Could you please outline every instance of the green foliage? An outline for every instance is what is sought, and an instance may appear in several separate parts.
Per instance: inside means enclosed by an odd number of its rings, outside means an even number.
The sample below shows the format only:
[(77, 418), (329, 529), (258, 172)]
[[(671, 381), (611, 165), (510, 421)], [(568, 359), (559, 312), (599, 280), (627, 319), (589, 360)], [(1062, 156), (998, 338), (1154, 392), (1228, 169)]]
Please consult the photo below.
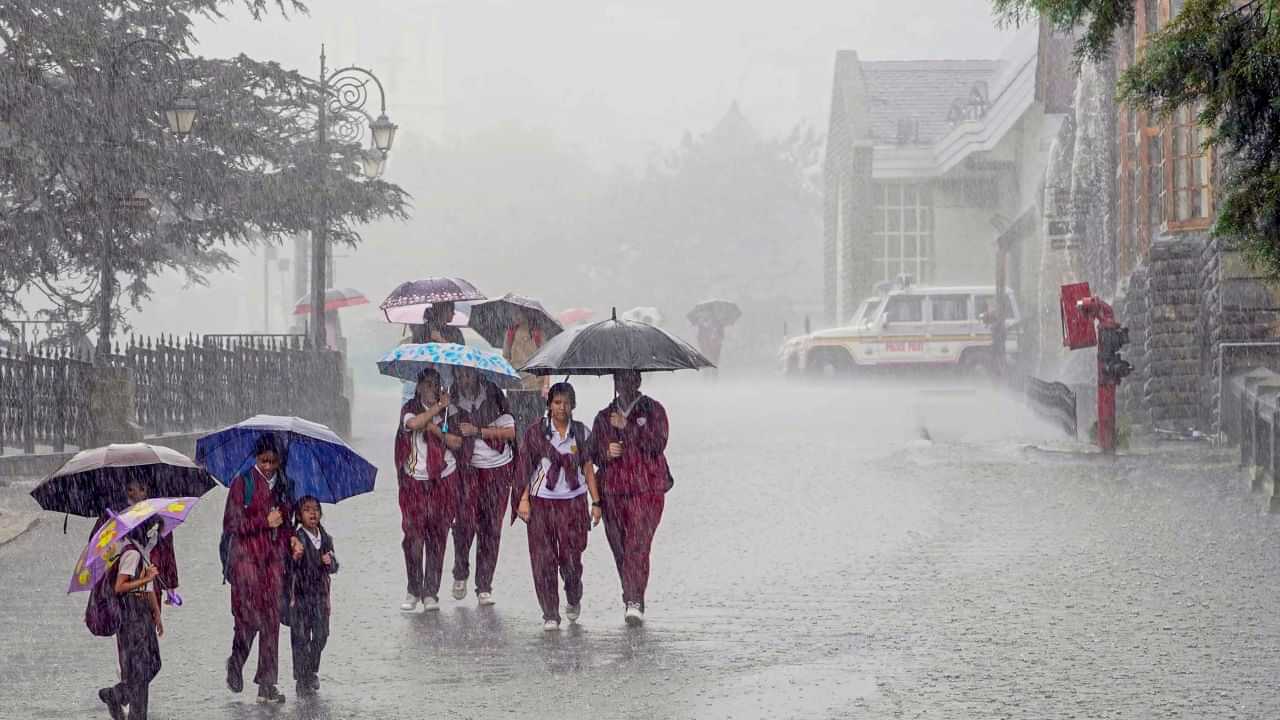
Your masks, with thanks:
[[(314, 113), (322, 93), (315, 83), (289, 70), (242, 55), (231, 59), (189, 58), (193, 15), (218, 16), (226, 5), (242, 6), (255, 18), (272, 9), (304, 12), (305, 6), (288, 0), (143, 0), (88, 3), (81, 0), (24, 0), (0, 4), (0, 250), (8, 260), (0, 268), (0, 317), (22, 310), (34, 291), (52, 302), (52, 316), (110, 330), (121, 317), (124, 299), (136, 306), (150, 294), (149, 278), (176, 269), (194, 283), (234, 263), (227, 249), (312, 229), (318, 216), (329, 219), (328, 235), (338, 242), (359, 242), (357, 226), (382, 216), (404, 217), (407, 195), (393, 184), (359, 179), (359, 144), (330, 141), (328, 158), (317, 156)], [(199, 110), (193, 133), (184, 143), (169, 133), (161, 110), (180, 92), (196, 100)], [(137, 41), (144, 36), (163, 41), (179, 51), (183, 84), (157, 44)]]
[[(1273, 278), (1280, 278), (1280, 100), (1280, 0), (1187, 0), (1178, 15), (1158, 33), (1149, 35), (1139, 58), (1120, 78), (1120, 97), (1124, 102), (1167, 116), (1180, 107), (1200, 107), (1199, 122), (1211, 130), (1206, 141), (1218, 155), (1216, 197), (1218, 212), (1214, 234), (1244, 251), (1250, 261)], [(1070, 30), (1083, 22), (1087, 28), (1077, 45), (1077, 56), (1098, 60), (1106, 56), (1115, 33), (1133, 24), (1134, 0), (993, 0), (998, 18), (1005, 22), (1021, 22), (1043, 13), (1058, 30)]]

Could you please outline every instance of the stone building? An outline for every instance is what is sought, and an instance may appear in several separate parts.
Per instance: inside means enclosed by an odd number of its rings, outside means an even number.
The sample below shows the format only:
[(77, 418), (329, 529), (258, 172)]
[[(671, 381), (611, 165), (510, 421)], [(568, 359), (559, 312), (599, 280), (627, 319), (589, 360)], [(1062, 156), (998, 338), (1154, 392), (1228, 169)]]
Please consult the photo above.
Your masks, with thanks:
[[(1045, 179), (1044, 226), (1058, 228), (1042, 254), (1041, 316), (1056, 315), (1056, 286), (1062, 283), (1087, 279), (1096, 293), (1112, 301), (1132, 340), (1123, 352), (1136, 369), (1121, 387), (1122, 413), (1138, 425), (1177, 431), (1216, 431), (1219, 424), (1219, 376), (1247, 362), (1234, 343), (1264, 341), (1274, 337), (1280, 304), (1275, 293), (1246, 266), (1239, 254), (1209, 234), (1216, 214), (1214, 182), (1220, 168), (1212, 150), (1201, 149), (1206, 132), (1195, 124), (1196, 108), (1184, 108), (1166, 121), (1117, 103), (1114, 89), (1119, 75), (1141, 51), (1147, 35), (1160, 29), (1181, 9), (1181, 0), (1138, 0), (1134, 27), (1120, 36), (1106, 62), (1083, 64), (1077, 78), (1071, 113), (1054, 142)], [(1081, 351), (1070, 358), (1050, 341), (1051, 327), (1043, 325), (1039, 374), (1073, 382), (1093, 382), (1092, 354)]]
[(1069, 111), (1072, 83), (1047, 70), (1046, 62), (1064, 64), (1070, 45), (1033, 26), (1019, 32), (1001, 57), (981, 60), (867, 61), (851, 50), (837, 53), (825, 162), (824, 313), (828, 326), (844, 322), (878, 282), (906, 273), (922, 284), (994, 284), (997, 236), (1012, 240), (1008, 281), (1025, 311), (1035, 306), (1038, 295), (1040, 250), (1045, 234), (1039, 207), (1050, 147)]

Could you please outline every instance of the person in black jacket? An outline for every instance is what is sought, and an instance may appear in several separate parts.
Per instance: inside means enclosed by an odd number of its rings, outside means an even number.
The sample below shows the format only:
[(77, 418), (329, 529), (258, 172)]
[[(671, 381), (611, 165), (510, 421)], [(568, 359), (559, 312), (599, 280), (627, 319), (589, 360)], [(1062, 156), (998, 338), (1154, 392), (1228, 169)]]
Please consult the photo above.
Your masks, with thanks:
[(322, 512), (320, 503), (314, 496), (305, 496), (298, 503), (298, 523), (295, 532), (298, 542), (292, 543), (292, 553), (288, 566), (285, 586), (288, 618), (290, 626), (294, 676), (299, 696), (310, 695), (319, 689), (318, 671), (321, 654), (328, 640), (330, 609), (330, 576), (338, 571), (338, 563), (334, 553), (333, 540), (320, 523)]

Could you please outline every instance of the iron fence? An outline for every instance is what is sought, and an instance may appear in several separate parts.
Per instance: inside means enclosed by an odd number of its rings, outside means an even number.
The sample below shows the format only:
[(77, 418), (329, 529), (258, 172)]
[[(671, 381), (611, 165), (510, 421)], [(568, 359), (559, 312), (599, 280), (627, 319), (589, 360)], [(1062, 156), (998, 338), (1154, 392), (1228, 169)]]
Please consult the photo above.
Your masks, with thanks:
[(40, 447), (62, 452), (67, 446), (86, 447), (96, 433), (88, 406), (99, 366), (125, 369), (134, 386), (133, 407), (129, 415), (145, 435), (198, 431), (226, 426), (256, 414), (295, 415), (324, 423), (343, 433), (349, 426), (347, 402), (342, 396), (343, 359), (338, 351), (310, 349), (302, 335), (240, 335), (131, 337), (126, 345), (99, 359), (62, 349), (22, 346), (0, 349), (0, 454), (11, 448), (32, 454)]

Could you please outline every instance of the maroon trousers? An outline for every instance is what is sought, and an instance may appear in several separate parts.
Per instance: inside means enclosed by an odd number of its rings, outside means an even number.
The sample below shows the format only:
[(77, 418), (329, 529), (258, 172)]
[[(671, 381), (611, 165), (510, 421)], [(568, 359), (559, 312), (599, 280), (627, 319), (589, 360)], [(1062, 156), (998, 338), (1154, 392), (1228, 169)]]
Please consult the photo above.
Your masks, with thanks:
[(476, 546), (476, 563), (475, 592), (492, 592), (492, 583), (498, 556), (503, 522), (506, 512), (514, 461), (498, 468), (467, 468), (458, 473), (460, 480), (457, 517), (453, 527), (454, 560), (453, 577), (455, 581), (467, 580), (470, 573), (469, 557), (473, 541)]
[(543, 619), (560, 621), (557, 570), (563, 579), (567, 604), (574, 607), (582, 601), (582, 555), (586, 547), (590, 523), (586, 494), (566, 500), (552, 500), (534, 497), (530, 501), (530, 518), (528, 524), (528, 543), (535, 590), (543, 613)]
[(236, 674), (241, 673), (256, 637), (258, 641), (258, 661), (253, 682), (260, 685), (276, 685), (278, 676), (278, 649), (282, 587), (283, 563), (269, 561), (263, 566), (251, 557), (245, 557), (232, 565), (230, 580), (234, 623), (232, 648), (229, 661)]
[(408, 593), (419, 598), (438, 598), (445, 550), (451, 525), (456, 512), (456, 478), (450, 477), (426, 483), (411, 479), (402, 481), (400, 488), (400, 505), (402, 512), (403, 549), (406, 567)]
[(633, 495), (606, 495), (603, 505), (603, 517), (606, 533), (622, 585), (624, 603), (639, 603), (643, 612), (650, 567), (650, 550), (653, 537), (662, 515), (665, 496), (660, 493), (644, 493)]
[(253, 682), (259, 685), (276, 685), (278, 678), (278, 648), (280, 623), (277, 611), (276, 617), (263, 617), (261, 624), (246, 622), (239, 618), (235, 619), (230, 663), (237, 675), (241, 672), (249, 654), (256, 635), (259, 643), (258, 662)]

